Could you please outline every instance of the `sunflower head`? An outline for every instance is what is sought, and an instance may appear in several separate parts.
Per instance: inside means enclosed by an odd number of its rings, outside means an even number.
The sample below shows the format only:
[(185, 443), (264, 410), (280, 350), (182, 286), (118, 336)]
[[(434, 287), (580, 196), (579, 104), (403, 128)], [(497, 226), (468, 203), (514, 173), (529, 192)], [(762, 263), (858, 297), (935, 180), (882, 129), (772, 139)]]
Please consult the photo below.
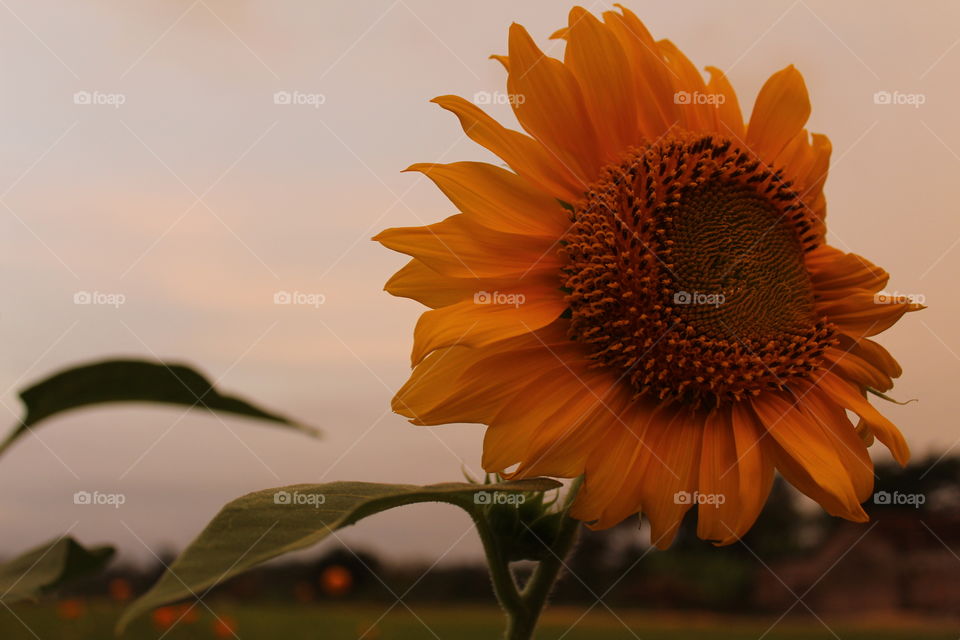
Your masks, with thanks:
[(687, 510), (698, 504), (698, 535), (722, 544), (733, 542), (751, 526), (767, 498), (775, 470), (834, 515), (860, 521), (867, 518), (860, 505), (872, 492), (873, 472), (867, 448), (876, 436), (904, 464), (910, 454), (901, 433), (866, 400), (867, 391), (888, 391), (901, 369), (883, 347), (869, 339), (920, 305), (876, 295), (886, 284), (887, 273), (862, 257), (837, 250), (826, 243), (824, 187), (831, 149), (828, 139), (803, 129), (811, 109), (802, 75), (790, 65), (766, 81), (745, 124), (735, 93), (722, 72), (708, 66), (709, 82), (670, 41), (654, 39), (636, 16), (622, 7), (599, 18), (580, 8), (571, 10), (568, 26), (553, 35), (565, 41), (563, 61), (544, 54), (521, 25), (511, 25), (508, 56), (494, 56), (505, 66), (513, 110), (525, 133), (505, 128), (473, 104), (451, 95), (434, 100), (459, 118), (467, 136), (498, 155), (510, 169), (474, 162), (411, 166), (431, 178), (461, 211), (436, 225), (388, 229), (375, 239), (413, 259), (387, 283), (387, 291), (428, 305), (415, 330), (412, 376), (394, 398), (393, 408), (416, 424), (486, 423), (483, 467), (515, 477), (546, 475), (587, 479), (572, 513), (594, 527), (608, 527), (637, 512), (648, 515), (655, 545), (668, 546)]

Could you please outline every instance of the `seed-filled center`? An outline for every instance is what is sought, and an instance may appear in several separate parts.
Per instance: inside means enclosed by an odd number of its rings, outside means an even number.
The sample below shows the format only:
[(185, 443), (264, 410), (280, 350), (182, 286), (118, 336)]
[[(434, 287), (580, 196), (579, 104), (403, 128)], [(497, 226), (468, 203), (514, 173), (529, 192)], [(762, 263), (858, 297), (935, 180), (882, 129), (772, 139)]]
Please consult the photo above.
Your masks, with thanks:
[(723, 182), (709, 182), (702, 186), (687, 189), (673, 218), (664, 224), (665, 241), (658, 254), (672, 265), (669, 272), (679, 290), (674, 296), (679, 316), (703, 333), (719, 337), (733, 335), (770, 339), (801, 333), (811, 325), (812, 301), (809, 277), (803, 265), (803, 249), (795, 231), (780, 219), (780, 213), (776, 206), (748, 186)]
[(783, 388), (819, 367), (823, 350), (833, 339), (834, 330), (815, 317), (810, 279), (804, 264), (804, 253), (817, 243), (810, 212), (781, 174), (725, 140), (683, 134), (661, 143), (632, 151), (621, 162), (609, 166), (572, 212), (572, 225), (562, 242), (566, 262), (561, 283), (568, 296), (571, 338), (586, 345), (597, 366), (611, 366), (641, 394), (713, 405), (772, 388)]

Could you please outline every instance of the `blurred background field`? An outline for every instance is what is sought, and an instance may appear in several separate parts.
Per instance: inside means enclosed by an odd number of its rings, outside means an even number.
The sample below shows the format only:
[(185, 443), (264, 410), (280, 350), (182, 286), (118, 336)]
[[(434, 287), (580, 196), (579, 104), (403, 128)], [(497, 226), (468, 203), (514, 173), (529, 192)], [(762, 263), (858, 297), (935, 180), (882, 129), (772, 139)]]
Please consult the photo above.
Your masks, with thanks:
[[(673, 546), (665, 552), (648, 547), (646, 531), (632, 519), (606, 531), (583, 531), (537, 637), (545, 639), (666, 638), (757, 639), (797, 638), (955, 640), (960, 634), (960, 457), (924, 458), (902, 470), (892, 462), (877, 465), (876, 494), (864, 505), (872, 519), (862, 524), (839, 521), (810, 506), (796, 491), (780, 481), (754, 527), (740, 542), (720, 549), (698, 539), (692, 510)], [(169, 605), (135, 621), (124, 637), (139, 640), (221, 638), (287, 640), (327, 638), (463, 639), (500, 637), (504, 621), (494, 602), (486, 568), (478, 561), (400, 561), (357, 546), (333, 545), (277, 559), (200, 593), (203, 600)], [(143, 565), (121, 554), (103, 573), (76, 580), (34, 603), (0, 610), (0, 640), (99, 640), (109, 638), (123, 608), (148, 589), (177, 555), (171, 550)], [(529, 567), (521, 562), (515, 567), (522, 580)]]
[[(660, 614), (617, 609), (616, 616), (599, 606), (588, 612), (582, 607), (559, 607), (548, 610), (537, 636), (538, 640), (601, 640), (638, 637), (648, 640), (709, 637), (713, 640), (814, 640), (840, 637), (849, 640), (956, 640), (958, 624), (947, 621), (921, 620), (903, 616), (848, 616), (844, 619), (825, 617), (822, 622), (810, 616), (789, 617), (777, 623), (778, 615), (755, 617), (720, 616), (715, 614), (676, 613)], [(372, 640), (428, 640), (432, 638), (455, 638), (459, 640), (490, 640), (502, 633), (502, 615), (497, 608), (485, 606), (389, 606), (288, 605), (278, 604), (246, 606), (215, 602), (210, 608), (244, 640), (333, 640), (361, 638)], [(33, 640), (37, 637), (70, 640), (107, 640), (120, 609), (110, 603), (96, 602), (83, 605), (83, 615), (70, 621), (61, 620), (54, 606), (21, 606), (0, 613), (0, 636), (6, 640)], [(235, 637), (210, 612), (200, 607), (196, 619), (165, 630), (151, 620), (140, 620), (122, 638), (164, 638), (168, 640), (194, 640)]]

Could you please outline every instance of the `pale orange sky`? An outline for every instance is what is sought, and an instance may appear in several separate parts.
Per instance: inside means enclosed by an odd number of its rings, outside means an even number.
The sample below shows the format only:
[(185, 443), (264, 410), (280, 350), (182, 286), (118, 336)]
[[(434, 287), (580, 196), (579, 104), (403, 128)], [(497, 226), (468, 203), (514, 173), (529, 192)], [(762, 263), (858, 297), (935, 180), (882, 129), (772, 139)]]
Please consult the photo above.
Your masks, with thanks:
[[(48, 2), (9, 0), (0, 9), (0, 125), (4, 142), (0, 149), (0, 251), (7, 275), (0, 283), (3, 399), (11, 425), (20, 408), (14, 390), (66, 364), (113, 354), (189, 360), (229, 390), (323, 428), (327, 438), (316, 442), (242, 420), (137, 408), (89, 410), (53, 421), (0, 460), (0, 527), (5, 532), (3, 554), (69, 530), (87, 542), (113, 542), (132, 555), (187, 542), (225, 501), (251, 490), (292, 483), (349, 479), (421, 483), (460, 479), (461, 466), (479, 472), (481, 426), (418, 428), (389, 413), (389, 396), (405, 379), (417, 304), (384, 295), (381, 285), (405, 260), (368, 240), (380, 228), (438, 221), (454, 210), (426, 179), (399, 172), (411, 163), (491, 158), (464, 138), (454, 118), (427, 101), (438, 94), (504, 90), (503, 70), (486, 56), (505, 52), (508, 25), (520, 21), (555, 56), (563, 49), (546, 37), (565, 22), (569, 5), (553, 1), (462, 3), (416, 0), (240, 2), (234, 1)], [(917, 455), (957, 444), (953, 384), (960, 369), (956, 283), (960, 258), (960, 220), (955, 206), (959, 160), (960, 5), (952, 2), (758, 2), (631, 2), (656, 37), (670, 37), (698, 66), (715, 65), (727, 71), (747, 112), (766, 76), (792, 62), (803, 72), (814, 103), (809, 129), (832, 137), (835, 161), (827, 184), (831, 241), (881, 264), (893, 274), (889, 290), (924, 296), (930, 309), (907, 318), (880, 338), (906, 369), (892, 395), (920, 402), (881, 408), (903, 428)], [(438, 505), (382, 515), (344, 533), (343, 540), (371, 547), (387, 529), (396, 555), (459, 558), (478, 553), (467, 517)], [(73, 506), (76, 489), (125, 492), (128, 502), (119, 510)], [(320, 308), (275, 306), (271, 298), (276, 290), (322, 293), (327, 301)], [(124, 294), (122, 307), (73, 305), (73, 294), (81, 290)], [(276, 105), (276, 90), (323, 95), (323, 105)], [(920, 106), (874, 104), (880, 90), (925, 96)], [(123, 95), (123, 105), (73, 103), (77, 91)], [(494, 115), (511, 121), (508, 107), (498, 106)]]

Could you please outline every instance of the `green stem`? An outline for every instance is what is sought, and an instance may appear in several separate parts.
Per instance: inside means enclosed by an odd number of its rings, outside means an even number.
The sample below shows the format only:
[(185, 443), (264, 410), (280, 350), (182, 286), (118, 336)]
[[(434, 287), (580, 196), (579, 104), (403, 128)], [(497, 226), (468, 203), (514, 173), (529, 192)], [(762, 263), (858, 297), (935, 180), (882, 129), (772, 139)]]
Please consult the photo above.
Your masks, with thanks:
[(549, 549), (550, 554), (538, 563), (521, 592), (518, 588), (505, 556), (491, 532), (488, 523), (481, 517), (476, 517), (478, 531), (486, 551), (495, 593), (508, 616), (507, 628), (504, 636), (506, 640), (531, 640), (541, 613), (575, 542), (580, 522), (567, 515), (582, 482), (582, 476), (572, 483), (561, 508), (561, 520), (557, 536)]
[(509, 567), (509, 563), (487, 520), (482, 515), (472, 514), (480, 538), (485, 551), (494, 592), (498, 601), (507, 613), (509, 619), (513, 619), (523, 606), (517, 584)]

